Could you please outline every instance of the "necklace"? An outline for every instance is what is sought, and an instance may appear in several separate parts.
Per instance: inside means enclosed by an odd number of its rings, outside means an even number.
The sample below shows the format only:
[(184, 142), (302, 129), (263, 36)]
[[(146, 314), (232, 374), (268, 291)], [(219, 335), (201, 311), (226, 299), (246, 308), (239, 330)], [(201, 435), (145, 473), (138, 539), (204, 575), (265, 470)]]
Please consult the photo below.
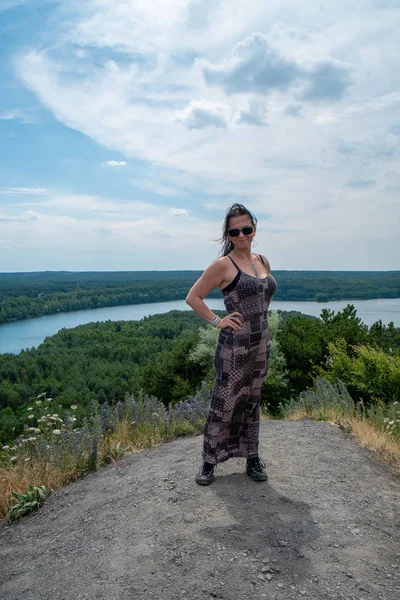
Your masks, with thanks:
[(249, 259), (252, 270), (255, 276), (255, 277), (259, 278), (259, 275), (255, 264), (252, 259), (252, 257), (249, 258)]
[(258, 274), (255, 264), (251, 263), (251, 266), (254, 273), (257, 278), (258, 278)]

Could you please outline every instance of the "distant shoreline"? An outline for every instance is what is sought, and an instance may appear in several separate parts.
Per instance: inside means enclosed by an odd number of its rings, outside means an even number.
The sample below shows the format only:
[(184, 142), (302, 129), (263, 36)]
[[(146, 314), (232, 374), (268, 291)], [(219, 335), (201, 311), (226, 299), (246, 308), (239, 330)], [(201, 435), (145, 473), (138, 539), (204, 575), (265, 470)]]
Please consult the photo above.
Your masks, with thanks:
[[(10, 323), (46, 315), (117, 306), (184, 300), (190, 288), (199, 276), (202, 271), (139, 271), (85, 272), (48, 271), (42, 272), (0, 273), (0, 324)], [(324, 303), (334, 301), (347, 301), (400, 298), (400, 271), (285, 271), (275, 270), (274, 275), (278, 285), (274, 300)], [(210, 297), (221, 298), (221, 291), (216, 289), (211, 292)]]

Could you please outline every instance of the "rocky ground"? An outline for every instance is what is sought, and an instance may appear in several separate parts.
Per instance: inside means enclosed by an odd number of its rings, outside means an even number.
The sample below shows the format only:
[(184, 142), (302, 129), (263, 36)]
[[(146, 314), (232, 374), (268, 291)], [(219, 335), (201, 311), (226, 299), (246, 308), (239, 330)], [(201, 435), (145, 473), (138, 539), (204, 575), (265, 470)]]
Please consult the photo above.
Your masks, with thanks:
[(345, 433), (327, 423), (303, 420), (294, 422), (264, 421), (261, 426), (261, 455), (268, 464), (269, 483), (255, 483), (244, 474), (244, 459), (231, 460), (218, 467), (216, 481), (209, 487), (198, 487), (193, 479), (200, 463), (201, 437), (185, 438), (129, 456), (73, 484), (51, 496), (39, 513), (14, 525), (0, 527), (0, 600), (160, 599), (165, 600), (255, 599), (363, 599), (396, 600), (400, 599), (400, 480)]

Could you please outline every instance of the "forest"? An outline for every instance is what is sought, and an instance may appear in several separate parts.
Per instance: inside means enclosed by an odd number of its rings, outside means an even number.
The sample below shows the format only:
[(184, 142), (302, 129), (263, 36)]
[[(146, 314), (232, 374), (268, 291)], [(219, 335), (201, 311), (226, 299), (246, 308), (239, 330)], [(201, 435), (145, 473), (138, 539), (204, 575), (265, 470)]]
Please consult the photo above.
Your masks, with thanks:
[[(113, 306), (185, 299), (189, 289), (202, 272), (196, 271), (140, 271), (124, 272), (49, 272), (27, 273), (0, 273), (0, 324), (54, 313)], [(377, 272), (317, 271), (273, 271), (279, 283), (275, 296), (275, 300), (308, 301), (324, 302), (343, 299), (400, 298), (400, 271)], [(211, 292), (210, 297), (220, 297), (222, 293), (217, 289)]]
[[(191, 311), (173, 311), (134, 321), (91, 323), (71, 329), (62, 329), (55, 335), (47, 338), (38, 348), (23, 351), (18, 355), (0, 354), (0, 444), (9, 442), (21, 433), (27, 420), (27, 408), (41, 395), (53, 399), (57, 406), (57, 414), (63, 415), (71, 405), (77, 405), (76, 417), (80, 422), (88, 415), (89, 405), (94, 400), (100, 404), (115, 405), (130, 394), (144, 393), (161, 401), (165, 406), (174, 405), (197, 391), (203, 383), (211, 388), (213, 381), (213, 358), (218, 330), (207, 325)], [(400, 329), (379, 321), (369, 328), (362, 323), (352, 305), (337, 313), (323, 308), (320, 319), (295, 312), (273, 311), (270, 316), (271, 356), (268, 377), (263, 389), (262, 402), (275, 415), (282, 407), (312, 385), (318, 376), (334, 382), (338, 379), (344, 382), (353, 398), (367, 401), (377, 397), (388, 403), (400, 400)]]

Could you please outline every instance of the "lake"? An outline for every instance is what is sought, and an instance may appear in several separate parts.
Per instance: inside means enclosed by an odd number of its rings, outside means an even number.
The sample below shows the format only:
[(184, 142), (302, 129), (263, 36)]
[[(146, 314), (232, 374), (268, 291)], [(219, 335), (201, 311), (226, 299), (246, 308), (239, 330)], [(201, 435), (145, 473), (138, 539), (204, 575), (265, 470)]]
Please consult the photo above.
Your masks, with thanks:
[[(65, 313), (61, 313), (0, 325), (0, 353), (18, 353), (22, 350), (40, 345), (47, 336), (53, 335), (62, 328), (71, 328), (91, 322), (113, 320), (138, 320), (149, 315), (163, 313), (172, 310), (190, 310), (185, 300), (109, 307)], [(395, 327), (400, 327), (400, 299), (375, 299), (371, 300), (356, 300), (352, 301), (344, 300), (324, 303), (292, 301), (272, 301), (271, 310), (297, 311), (314, 316), (319, 316), (324, 307), (336, 311), (342, 310), (349, 303), (353, 304), (357, 310), (357, 314), (368, 327), (380, 319), (386, 324), (393, 320)], [(210, 299), (206, 302), (211, 309), (224, 309), (223, 299)]]

